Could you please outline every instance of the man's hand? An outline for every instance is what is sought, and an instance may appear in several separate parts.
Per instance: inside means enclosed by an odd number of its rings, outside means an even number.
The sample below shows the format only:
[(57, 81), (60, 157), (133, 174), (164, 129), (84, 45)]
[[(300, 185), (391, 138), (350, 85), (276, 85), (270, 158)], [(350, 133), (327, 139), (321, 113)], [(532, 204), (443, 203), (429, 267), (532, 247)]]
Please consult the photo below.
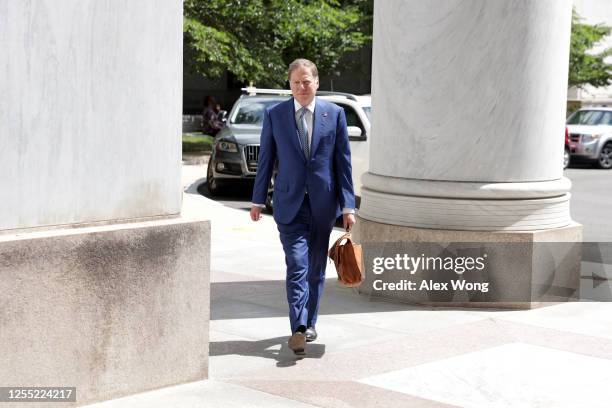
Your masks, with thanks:
[(352, 228), (355, 223), (355, 218), (354, 214), (350, 213), (346, 214), (343, 214), (343, 225), (344, 229), (348, 232), (350, 232)]
[(261, 219), (262, 218), (261, 214), (262, 210), (262, 207), (254, 206), (252, 206), (250, 212), (250, 214), (252, 221), (257, 221)]

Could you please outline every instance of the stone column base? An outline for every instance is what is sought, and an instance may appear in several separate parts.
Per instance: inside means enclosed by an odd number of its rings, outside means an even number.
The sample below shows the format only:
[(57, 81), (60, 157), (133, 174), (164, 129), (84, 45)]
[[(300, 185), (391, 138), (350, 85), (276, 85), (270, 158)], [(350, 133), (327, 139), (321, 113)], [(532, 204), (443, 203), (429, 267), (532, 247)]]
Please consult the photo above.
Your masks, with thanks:
[[(205, 379), (208, 375), (208, 338), (210, 305), (209, 282), (210, 260), (210, 222), (172, 219), (82, 228), (68, 228), (0, 236), (0, 385), (5, 386), (53, 386), (76, 387), (77, 405), (108, 399), (180, 383)], [(75, 406), (55, 402), (53, 406)]]
[[(582, 225), (573, 223), (566, 227), (544, 230), (517, 232), (464, 231), (415, 228), (379, 223), (358, 217), (352, 233), (354, 240), (364, 246), (366, 280), (359, 288), (360, 294), (403, 302), (433, 306), (501, 308), (523, 309), (541, 306), (554, 302), (573, 300), (579, 293), (582, 234)], [(468, 297), (458, 300), (456, 296), (430, 296), (431, 293), (403, 290), (374, 290), (374, 280), (395, 282), (402, 278), (410, 278), (410, 274), (402, 271), (385, 272), (381, 274), (374, 274), (370, 250), (376, 246), (376, 251), (381, 252), (380, 248), (387, 247), (387, 257), (393, 252), (393, 248), (401, 248), (402, 243), (481, 243), (484, 252), (489, 251), (495, 252), (495, 261), (486, 267), (486, 278), (496, 290), (486, 295), (486, 301), (474, 301)]]

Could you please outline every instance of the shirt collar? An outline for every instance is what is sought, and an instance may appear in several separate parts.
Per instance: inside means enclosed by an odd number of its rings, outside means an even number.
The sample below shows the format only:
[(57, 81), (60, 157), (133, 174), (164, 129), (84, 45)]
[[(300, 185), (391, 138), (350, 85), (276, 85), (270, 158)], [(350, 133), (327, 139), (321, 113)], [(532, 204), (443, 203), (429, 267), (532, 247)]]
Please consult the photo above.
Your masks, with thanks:
[[(316, 103), (316, 96), (315, 96), (309, 105), (306, 106), (307, 110), (311, 112), (312, 113), (314, 113), (314, 111)], [(297, 101), (294, 97), (293, 102), (294, 100), (294, 106), (295, 112), (298, 112), (302, 107)]]

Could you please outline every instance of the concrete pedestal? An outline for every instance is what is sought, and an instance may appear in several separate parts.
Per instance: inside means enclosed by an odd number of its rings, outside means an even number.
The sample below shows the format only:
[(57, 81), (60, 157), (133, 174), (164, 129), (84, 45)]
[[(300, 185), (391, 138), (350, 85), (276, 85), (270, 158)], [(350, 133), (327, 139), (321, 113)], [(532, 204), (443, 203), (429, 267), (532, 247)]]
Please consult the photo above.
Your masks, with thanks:
[(165, 220), (0, 235), (0, 385), (5, 386), (55, 386), (76, 387), (77, 405), (108, 399), (175, 384), (204, 379), (208, 377), (208, 336), (210, 305), (209, 286), (210, 256), (210, 221)]
[[(404, 302), (438, 306), (457, 307), (532, 308), (551, 302), (575, 300), (578, 295), (580, 278), (579, 274), (582, 245), (582, 226), (574, 223), (563, 228), (523, 232), (452, 231), (405, 227), (379, 223), (359, 218), (352, 233), (356, 241), (363, 243), (366, 265), (366, 279), (359, 289), (360, 293), (369, 296), (396, 300)], [(393, 256), (407, 247), (413, 248), (418, 247), (418, 243), (439, 243), (443, 246), (451, 245), (455, 249), (464, 247), (477, 248), (478, 252), (488, 254), (489, 258), (481, 280), (488, 282), (491, 289), (486, 294), (463, 291), (391, 290), (375, 290), (374, 280), (380, 279), (386, 282), (399, 282), (406, 277), (415, 281), (431, 279), (437, 282), (448, 282), (449, 274), (422, 272), (412, 275), (400, 270), (392, 270), (378, 276), (372, 272), (372, 258), (378, 256)], [(420, 256), (421, 251), (410, 254)]]

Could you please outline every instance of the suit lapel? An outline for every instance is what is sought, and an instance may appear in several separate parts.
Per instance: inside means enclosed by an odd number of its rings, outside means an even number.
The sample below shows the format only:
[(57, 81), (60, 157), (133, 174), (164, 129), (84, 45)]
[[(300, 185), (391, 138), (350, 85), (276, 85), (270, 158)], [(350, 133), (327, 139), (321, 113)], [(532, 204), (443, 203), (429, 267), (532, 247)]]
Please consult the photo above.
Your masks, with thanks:
[(322, 135), (326, 120), (328, 115), (325, 104), (321, 103), (319, 99), (316, 99), (315, 110), (313, 120), (313, 129), (310, 153), (311, 151), (311, 158), (313, 157), (316, 151)]
[(292, 145), (298, 150), (298, 154), (305, 163), (306, 159), (300, 143), (295, 116), (294, 98), (291, 98), (287, 103), (287, 118), (289, 126), (288, 136)]

